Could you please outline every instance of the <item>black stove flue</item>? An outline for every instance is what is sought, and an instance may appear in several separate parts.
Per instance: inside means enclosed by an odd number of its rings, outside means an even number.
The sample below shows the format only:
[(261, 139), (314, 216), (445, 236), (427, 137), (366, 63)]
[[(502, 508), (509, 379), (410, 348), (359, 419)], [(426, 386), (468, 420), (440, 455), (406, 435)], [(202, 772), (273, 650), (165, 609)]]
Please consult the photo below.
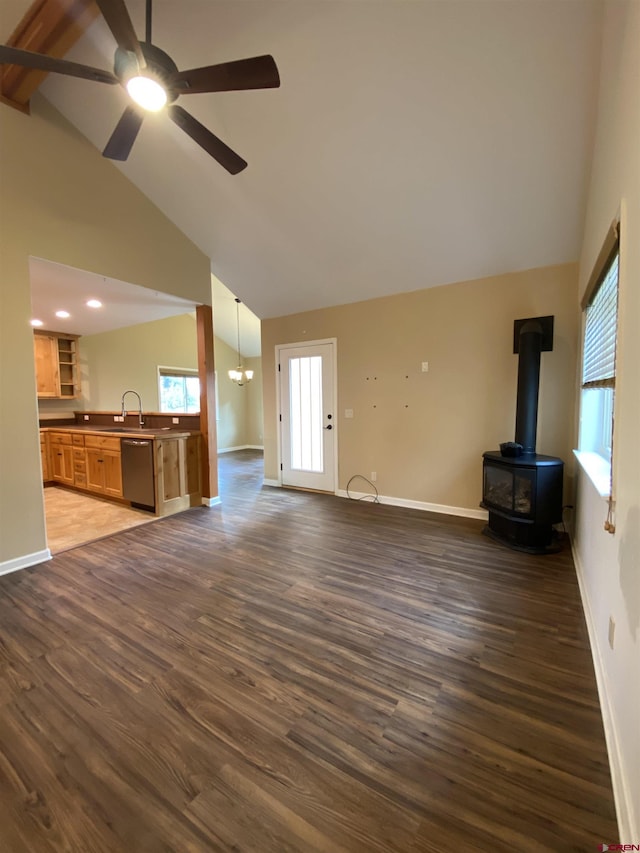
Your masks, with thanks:
[(514, 353), (519, 353), (515, 441), (502, 443), (500, 451), (488, 451), (483, 454), (483, 499), (481, 505), (489, 511), (489, 519), (483, 533), (514, 548), (534, 553), (545, 553), (558, 550), (554, 542), (554, 525), (562, 520), (563, 461), (555, 457), (544, 456), (536, 453), (538, 402), (541, 352), (553, 350), (553, 316), (516, 320), (514, 324)]

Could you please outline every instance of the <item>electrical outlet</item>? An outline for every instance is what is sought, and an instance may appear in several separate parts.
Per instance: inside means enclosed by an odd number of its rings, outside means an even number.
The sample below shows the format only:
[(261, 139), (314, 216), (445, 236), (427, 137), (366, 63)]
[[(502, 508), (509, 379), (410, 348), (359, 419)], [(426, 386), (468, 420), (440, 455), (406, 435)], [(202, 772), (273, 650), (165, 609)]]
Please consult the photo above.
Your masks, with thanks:
[(172, 423), (175, 424), (179, 424), (179, 417), (172, 417)]
[(609, 645), (612, 651), (614, 647), (615, 621), (611, 615), (609, 618), (608, 639)]
[(421, 368), (422, 372), (428, 372), (429, 368), (429, 364), (428, 361), (423, 361), (421, 365)]
[(377, 472), (373, 471), (372, 470), (370, 478), (371, 482), (376, 482), (377, 478)]
[(114, 422), (119, 422), (121, 420), (120, 416), (116, 416), (118, 415), (114, 416), (113, 417)]
[(89, 421), (89, 415), (84, 415), (83, 417), (84, 421)]
[(352, 409), (345, 409), (345, 418), (353, 418), (354, 416), (354, 410)]

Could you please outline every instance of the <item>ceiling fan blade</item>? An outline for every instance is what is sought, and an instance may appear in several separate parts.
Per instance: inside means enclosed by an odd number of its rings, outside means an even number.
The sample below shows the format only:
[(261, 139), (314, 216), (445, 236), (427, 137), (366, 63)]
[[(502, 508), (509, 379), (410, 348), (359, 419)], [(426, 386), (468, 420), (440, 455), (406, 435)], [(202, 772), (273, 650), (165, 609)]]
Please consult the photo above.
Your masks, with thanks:
[(44, 71), (53, 72), (85, 79), (111, 84), (119, 83), (118, 78), (111, 72), (62, 59), (44, 55), (0, 44), (0, 63), (17, 65), (23, 67), (33, 68)]
[(199, 145), (213, 157), (231, 174), (236, 174), (243, 170), (249, 164), (237, 154), (192, 116), (178, 105), (173, 105), (168, 108), (169, 117)]
[(103, 156), (113, 160), (126, 161), (137, 136), (143, 121), (144, 114), (132, 106), (127, 106), (108, 142), (103, 152)]
[(146, 63), (131, 20), (123, 0), (95, 0), (101, 13), (113, 35), (119, 47), (136, 55), (140, 68), (144, 68)]
[(169, 85), (180, 94), (189, 94), (269, 88), (276, 88), (280, 86), (280, 79), (275, 61), (271, 55), (264, 55), (200, 68), (177, 72), (169, 79)]

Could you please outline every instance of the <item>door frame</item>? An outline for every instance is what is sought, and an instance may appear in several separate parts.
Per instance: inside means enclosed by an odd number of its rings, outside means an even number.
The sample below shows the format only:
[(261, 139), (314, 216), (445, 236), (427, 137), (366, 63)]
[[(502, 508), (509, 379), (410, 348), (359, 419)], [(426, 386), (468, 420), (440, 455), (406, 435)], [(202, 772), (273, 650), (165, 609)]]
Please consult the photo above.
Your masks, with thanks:
[(333, 393), (332, 408), (335, 413), (333, 421), (334, 463), (334, 487), (333, 492), (326, 492), (337, 494), (339, 489), (338, 472), (338, 452), (339, 446), (338, 407), (337, 337), (323, 339), (284, 343), (275, 345), (276, 418), (277, 448), (277, 483), (280, 488), (283, 484), (282, 467), (282, 430), (281, 413), (280, 366), (281, 354), (283, 350), (330, 344), (333, 349), (333, 372), (332, 381)]

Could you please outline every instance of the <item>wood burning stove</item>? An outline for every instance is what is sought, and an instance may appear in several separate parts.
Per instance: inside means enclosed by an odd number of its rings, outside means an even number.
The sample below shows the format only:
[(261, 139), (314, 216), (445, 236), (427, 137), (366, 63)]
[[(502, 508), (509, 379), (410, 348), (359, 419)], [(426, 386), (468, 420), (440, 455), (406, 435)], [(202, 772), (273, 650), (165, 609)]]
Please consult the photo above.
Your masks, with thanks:
[(562, 521), (563, 462), (558, 458), (535, 454), (511, 458), (502, 456), (500, 452), (485, 452), (483, 456), (483, 500), (481, 506), (489, 510), (489, 521), (485, 533), (514, 547), (537, 553), (548, 552), (552, 546), (554, 538), (553, 524)]
[(488, 451), (483, 454), (483, 497), (481, 505), (489, 511), (488, 524), (482, 532), (516, 549), (536, 553), (558, 551), (553, 525), (562, 521), (563, 461), (558, 458), (536, 454), (536, 443), (540, 358), (541, 351), (551, 351), (553, 347), (553, 317), (540, 317), (514, 321), (514, 352), (519, 354), (515, 442), (508, 442), (502, 445), (500, 451)]

